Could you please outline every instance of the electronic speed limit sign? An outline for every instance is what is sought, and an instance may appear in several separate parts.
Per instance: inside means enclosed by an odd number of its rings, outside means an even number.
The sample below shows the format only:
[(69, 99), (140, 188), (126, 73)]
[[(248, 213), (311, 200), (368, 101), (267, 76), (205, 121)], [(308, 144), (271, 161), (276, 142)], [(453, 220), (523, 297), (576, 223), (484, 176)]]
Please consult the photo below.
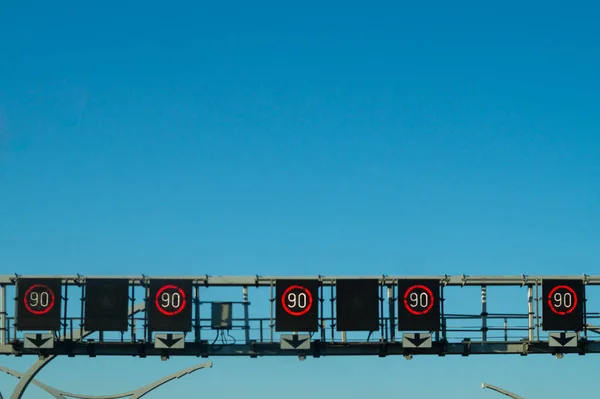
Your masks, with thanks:
[(21, 278), (16, 282), (17, 290), (17, 303), (16, 326), (17, 330), (24, 331), (47, 330), (54, 331), (59, 330), (61, 326), (62, 280), (58, 278), (47, 278), (43, 279), (27, 278)]
[(581, 331), (585, 323), (584, 317), (585, 301), (585, 287), (582, 280), (543, 279), (542, 284), (542, 324), (544, 331)]
[(276, 285), (276, 324), (275, 322), (276, 331), (298, 332), (310, 332), (318, 330), (318, 293), (319, 283), (315, 280), (277, 280)]
[(150, 330), (155, 331), (178, 332), (189, 332), (192, 328), (192, 282), (189, 280), (151, 280), (150, 285), (150, 292), (147, 306), (149, 310), (148, 315), (148, 322)]
[(439, 331), (440, 327), (440, 286), (438, 280), (400, 280), (398, 283), (397, 300), (398, 304), (398, 329), (401, 331)]

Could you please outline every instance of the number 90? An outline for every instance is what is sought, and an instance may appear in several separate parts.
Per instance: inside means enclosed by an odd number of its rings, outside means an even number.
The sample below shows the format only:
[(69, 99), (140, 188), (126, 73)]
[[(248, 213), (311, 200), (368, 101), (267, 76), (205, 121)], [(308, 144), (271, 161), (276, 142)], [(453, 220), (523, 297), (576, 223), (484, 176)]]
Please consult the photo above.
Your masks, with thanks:
[(567, 292), (561, 294), (560, 292), (556, 292), (553, 296), (553, 303), (554, 307), (558, 308), (563, 307), (569, 309), (573, 306), (573, 297), (571, 293)]
[(413, 308), (421, 307), (422, 308), (426, 308), (429, 306), (429, 302), (430, 302), (429, 296), (426, 292), (422, 292), (419, 294), (416, 292), (411, 292), (408, 298), (409, 302), (409, 306)]
[(46, 308), (49, 306), (50, 302), (50, 296), (48, 292), (44, 291), (43, 291), (39, 293), (35, 291), (34, 291), (30, 293), (29, 298), (29, 305), (35, 308), (39, 307), (42, 308)]
[(177, 309), (181, 306), (182, 300), (181, 295), (177, 292), (163, 292), (160, 297), (160, 306), (164, 308), (173, 308)]
[(298, 294), (291, 292), (287, 295), (286, 299), (288, 303), (290, 308), (294, 308), (305, 309), (308, 305), (308, 299), (306, 293), (302, 292)]

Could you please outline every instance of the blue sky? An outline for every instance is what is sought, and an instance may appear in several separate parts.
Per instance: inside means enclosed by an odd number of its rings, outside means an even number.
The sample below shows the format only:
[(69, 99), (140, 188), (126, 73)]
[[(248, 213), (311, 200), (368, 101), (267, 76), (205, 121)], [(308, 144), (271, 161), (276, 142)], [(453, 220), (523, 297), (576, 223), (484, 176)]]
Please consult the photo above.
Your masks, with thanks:
[[(180, 2), (60, 2), (4, 0), (0, 5), (0, 255), (1, 273), (194, 275), (511, 274), (600, 274), (600, 112), (600, 50), (597, 2), (582, 1), (568, 7), (562, 2), (391, 2)], [(495, 357), (377, 359), (213, 359), (215, 368), (197, 373), (152, 396), (229, 398), (247, 391), (248, 397), (274, 398), (402, 396), (424, 398), (485, 398), (495, 394), (480, 389), (481, 380), (507, 387), (530, 399), (591, 394), (598, 361), (593, 357)], [(108, 393), (133, 387), (199, 360), (64, 359), (38, 376), (42, 380), (72, 391)], [(4, 358), (2, 364), (22, 370), (34, 359)], [(478, 304), (467, 299), (453, 303), (457, 310), (476, 308)], [(0, 375), (4, 395), (15, 382)], [(499, 298), (511, 306), (525, 297)], [(34, 388), (25, 399), (46, 397)]]

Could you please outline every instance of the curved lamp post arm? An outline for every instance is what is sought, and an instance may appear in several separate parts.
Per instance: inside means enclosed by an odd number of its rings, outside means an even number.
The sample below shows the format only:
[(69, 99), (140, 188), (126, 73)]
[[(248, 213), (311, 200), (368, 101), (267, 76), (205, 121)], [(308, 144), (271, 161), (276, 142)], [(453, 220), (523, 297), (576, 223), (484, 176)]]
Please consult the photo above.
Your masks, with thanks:
[[(162, 378), (154, 382), (137, 389), (117, 394), (96, 396), (92, 395), (86, 395), (73, 393), (57, 389), (49, 386), (35, 379), (31, 381), (34, 385), (36, 385), (57, 399), (65, 399), (68, 397), (78, 399), (124, 399), (122, 398), (136, 399), (141, 398), (152, 391), (173, 380), (181, 378), (203, 368), (211, 368), (213, 364), (210, 361), (205, 363), (189, 367)], [(22, 378), (24, 374), (0, 365), (0, 371), (4, 372), (17, 378)], [(0, 395), (0, 399), (2, 399), (1, 393)]]
[(514, 399), (524, 399), (523, 397), (511, 392), (490, 384), (482, 383), (482, 388), (485, 389), (489, 389)]
[[(57, 357), (57, 355), (51, 355), (51, 356), (38, 360), (23, 374), (10, 397), (10, 399), (22, 399), (25, 390), (29, 384), (43, 368), (51, 361)], [(93, 331), (86, 331), (82, 328), (73, 332), (73, 334), (67, 334), (66, 338), (76, 340), (81, 339), (93, 333)], [(136, 314), (145, 310), (145, 302), (141, 302), (130, 309), (129, 316)]]

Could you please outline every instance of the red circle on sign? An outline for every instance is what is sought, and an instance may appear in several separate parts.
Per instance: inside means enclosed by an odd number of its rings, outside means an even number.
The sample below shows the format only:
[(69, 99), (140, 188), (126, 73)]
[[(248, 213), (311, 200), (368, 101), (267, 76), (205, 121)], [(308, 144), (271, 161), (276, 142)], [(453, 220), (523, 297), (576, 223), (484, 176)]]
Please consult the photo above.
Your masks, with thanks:
[[(38, 315), (42, 315), (47, 313), (52, 310), (55, 304), (55, 295), (51, 289), (47, 286), (43, 284), (34, 284), (27, 289), (25, 293), (24, 300), (24, 304), (26, 309), (33, 314)], [(38, 288), (43, 291), (37, 295), (41, 295), (41, 293), (46, 292), (49, 297), (49, 301), (47, 306), (40, 310), (34, 309), (32, 305), (29, 303), (28, 299), (31, 293)]]
[[(407, 289), (404, 295), (404, 303), (405, 307), (411, 314), (416, 315), (424, 315), (428, 313), (432, 308), (434, 304), (434, 298), (432, 290), (426, 286), (422, 285), (413, 285)], [(430, 301), (429, 305), (422, 311), (417, 311), (412, 308), (408, 303), (408, 297), (411, 292), (417, 289), (422, 289), (428, 294)]]
[[(313, 299), (310, 290), (305, 287), (298, 285), (292, 285), (285, 290), (283, 294), (281, 299), (283, 308), (287, 313), (293, 316), (301, 316), (307, 313), (312, 307)], [(286, 298), (289, 293), (295, 289), (300, 290), (306, 294), (308, 302), (306, 307), (300, 311), (294, 311), (289, 308), (286, 302)]]
[[(175, 285), (165, 285), (158, 290), (155, 299), (155, 304), (157, 309), (163, 314), (167, 316), (172, 316), (176, 315), (180, 313), (185, 309), (186, 303), (186, 297), (185, 293), (183, 289)], [(172, 294), (176, 293), (180, 295), (181, 299), (180, 305), (172, 311), (168, 311), (161, 306), (160, 302), (160, 298), (163, 293), (168, 290), (176, 291)]]
[[(578, 302), (578, 298), (576, 293), (574, 289), (566, 285), (558, 285), (552, 289), (548, 295), (548, 304), (551, 311), (559, 315), (565, 315), (570, 313), (574, 311), (576, 307)], [(573, 295), (573, 303), (570, 308), (565, 311), (561, 311), (557, 310), (552, 302), (552, 296), (558, 289), (564, 289)]]

